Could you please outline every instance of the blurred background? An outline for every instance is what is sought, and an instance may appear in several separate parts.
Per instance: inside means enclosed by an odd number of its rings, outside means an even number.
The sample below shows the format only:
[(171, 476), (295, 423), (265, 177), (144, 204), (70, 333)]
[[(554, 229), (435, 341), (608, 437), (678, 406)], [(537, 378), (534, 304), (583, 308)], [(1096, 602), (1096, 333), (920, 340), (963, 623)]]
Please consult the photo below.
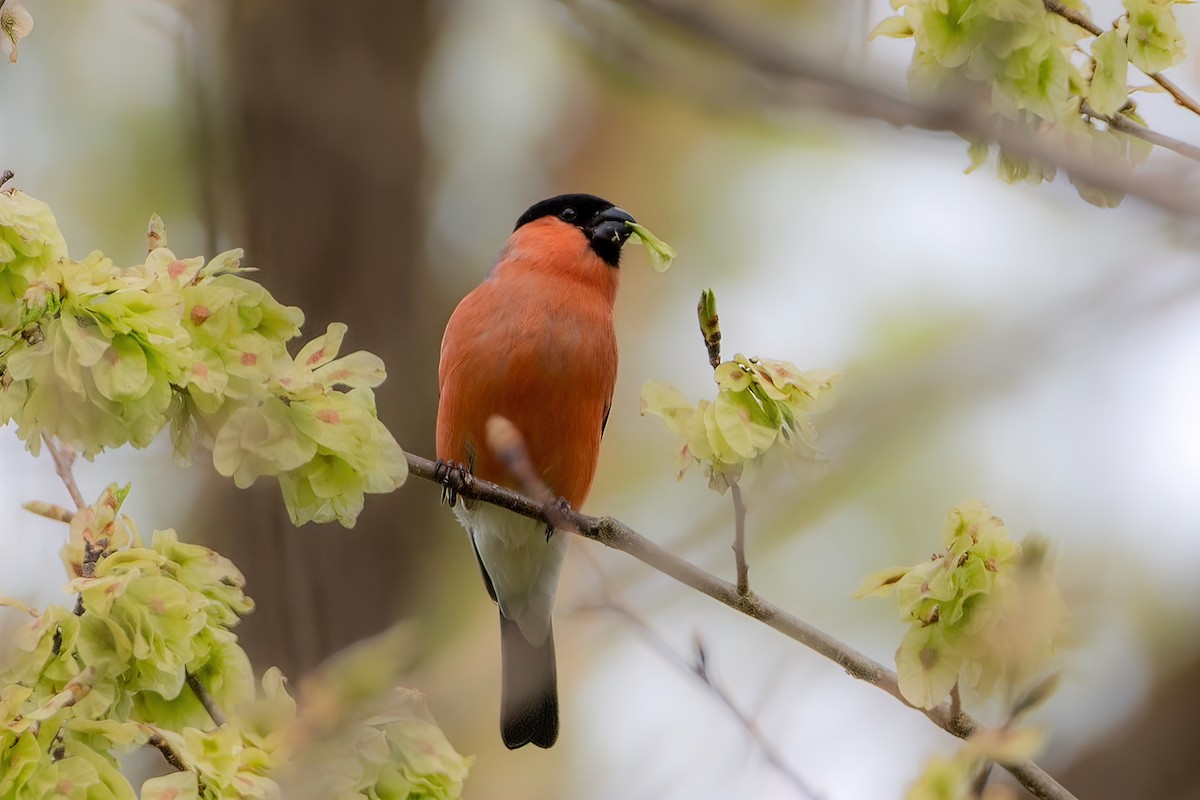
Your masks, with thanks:
[[(1054, 539), (1074, 633), (1061, 689), (1032, 719), (1050, 732), (1042, 764), (1082, 798), (1200, 798), (1193, 732), (1200, 705), (1200, 273), (1196, 229), (1131, 200), (1110, 211), (1086, 205), (1063, 178), (1048, 186), (1003, 185), (987, 167), (965, 177), (966, 144), (956, 137), (834, 117), (766, 90), (720, 54), (628, 2), (290, 0), (25, 2), (37, 24), (16, 65), (0, 64), (0, 167), (16, 171), (15, 185), (52, 205), (76, 259), (97, 248), (126, 265), (142, 260), (146, 219), (162, 214), (175, 252), (190, 257), (241, 245), (276, 298), (305, 309), (309, 337), (337, 319), (351, 324), (348, 346), (381, 354), (391, 376), (379, 391), (380, 413), (405, 449), (432, 457), (438, 344), (451, 309), (484, 275), (519, 214), (534, 201), (565, 191), (594, 192), (623, 206), (680, 252), (673, 270), (657, 276), (636, 247), (626, 252), (617, 311), (623, 363), (590, 512), (615, 515), (676, 553), (732, 580), (732, 507), (695, 472), (675, 482), (673, 435), (637, 410), (645, 380), (671, 381), (695, 399), (713, 392), (693, 309), (702, 287), (717, 291), (726, 349), (842, 371), (841, 403), (817, 422), (827, 463), (748, 485), (750, 585), (762, 595), (889, 665), (903, 630), (891, 601), (849, 599), (866, 573), (932, 553), (946, 508), (972, 496), (988, 501), (1017, 537), (1035, 529)], [(297, 678), (331, 653), (402, 618), (417, 628), (409, 686), (421, 690), (456, 748), (479, 757), (466, 791), (471, 798), (593, 798), (800, 797), (712, 692), (661, 651), (687, 658), (701, 639), (713, 674), (793, 770), (824, 799), (900, 797), (928, 756), (957, 749), (951, 736), (819, 656), (621, 554), (574, 542), (556, 610), (564, 730), (554, 750), (505, 752), (498, 735), (499, 654), (495, 618), (466, 539), (430, 484), (414, 480), (393, 495), (370, 498), (357, 527), (291, 526), (273, 481), (241, 492), (203, 467), (176, 469), (166, 447), (107, 454), (78, 470), (86, 496), (115, 479), (135, 484), (127, 509), (144, 532), (168, 526), (220, 550), (243, 568), (259, 608), (239, 630), (259, 669), (275, 663)], [(902, 91), (912, 42), (866, 39), (887, 2), (711, 1), (703, 4), (741, 27), (889, 90)], [(62, 601), (61, 528), (20, 511), (21, 501), (65, 499), (48, 459), (31, 460), (10, 430), (0, 434), (0, 593), (38, 604)], [(1156, 95), (1139, 101), (1152, 128), (1200, 143), (1200, 122)], [(1195, 59), (1170, 73), (1186, 90), (1200, 90)], [(1200, 37), (1200, 11), (1178, 13), (1189, 37)], [(594, 606), (613, 601), (637, 612), (640, 624)], [(1094, 19), (1115, 19), (1119, 3), (1095, 2)], [(1146, 174), (1178, 168), (1156, 153)]]

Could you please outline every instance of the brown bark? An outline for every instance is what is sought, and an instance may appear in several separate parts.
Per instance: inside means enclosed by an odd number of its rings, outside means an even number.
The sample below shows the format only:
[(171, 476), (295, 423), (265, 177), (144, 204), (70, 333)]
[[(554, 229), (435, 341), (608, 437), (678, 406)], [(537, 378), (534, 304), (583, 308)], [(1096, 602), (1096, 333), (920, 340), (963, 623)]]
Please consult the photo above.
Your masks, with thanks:
[[(427, 3), (361, 0), (331, 4), (314, 0), (234, 0), (228, 4), (229, 109), (236, 176), (233, 182), (244, 217), (238, 241), (246, 246), (246, 263), (262, 267), (261, 280), (281, 302), (302, 306), (306, 313), (305, 339), (322, 332), (331, 320), (351, 325), (344, 352), (365, 348), (382, 356), (390, 378), (378, 391), (379, 413), (403, 447), (430, 452), (436, 396), (437, 325), (421, 301), (423, 224), (420, 186), (422, 155), (417, 106), (420, 73), (428, 39)], [(416, 603), (423, 568), (440, 547), (431, 542), (437, 510), (428, 493), (399, 492), (386, 496), (371, 496), (355, 530), (346, 531), (335, 525), (292, 527), (274, 480), (264, 479), (247, 492), (214, 481), (205, 500), (217, 548), (242, 568), (259, 609), (242, 625), (242, 642), (258, 665), (277, 664), (297, 676), (332, 652), (388, 625)]]

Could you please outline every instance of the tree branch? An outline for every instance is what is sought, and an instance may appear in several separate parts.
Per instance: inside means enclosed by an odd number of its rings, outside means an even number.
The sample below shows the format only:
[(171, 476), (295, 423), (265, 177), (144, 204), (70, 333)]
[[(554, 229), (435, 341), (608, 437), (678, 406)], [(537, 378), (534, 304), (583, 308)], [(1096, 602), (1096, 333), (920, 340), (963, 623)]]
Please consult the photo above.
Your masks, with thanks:
[[(740, 595), (735, 586), (672, 554), (616, 519), (586, 515), (569, 509), (560, 509), (562, 516), (579, 535), (626, 553), (679, 582), (763, 623), (833, 661), (853, 677), (876, 686), (908, 706), (899, 690), (895, 673), (877, 662), (801, 619), (750, 592)], [(459, 494), (466, 498), (492, 504), (529, 518), (550, 522), (544, 506), (517, 492), (477, 478), (459, 488)], [(1031, 760), (1024, 760), (1004, 767), (1040, 800), (1074, 800), (1074, 796)], [(953, 713), (946, 703), (930, 709), (919, 710), (939, 727), (960, 738), (968, 738), (981, 726), (967, 714)], [(437, 462), (406, 452), (410, 476), (439, 483)]]
[(743, 596), (749, 594), (748, 573), (748, 567), (745, 555), (745, 529), (746, 509), (738, 481), (733, 481), (730, 487), (735, 513), (735, 532), (733, 548), (735, 556), (738, 595)]
[[(82, 512), (88, 507), (74, 479), (72, 468), (75, 455), (65, 443), (61, 448), (48, 433), (43, 433), (42, 438), (55, 465), (56, 472), (64, 484), (76, 506), (77, 512)], [(88, 578), (94, 577), (95, 567), (103, 552), (103, 547), (97, 549), (85, 535), (83, 543), (84, 551), (81, 567), (81, 577)], [(82, 616), (84, 609), (82, 594), (77, 596), (73, 612), (75, 616)], [(29, 508), (30, 504), (25, 507), (34, 512), (47, 516), (46, 509)], [(59, 518), (70, 524), (74, 515), (68, 516), (64, 520), (60, 514)], [(42, 504), (49, 508), (51, 504)]]
[(147, 743), (151, 746), (160, 751), (168, 764), (177, 771), (188, 771), (188, 768), (179, 755), (173, 750), (168, 742), (160, 735), (156, 733), (150, 736)]
[[(664, 0), (621, 0), (621, 4), (652, 16), (718, 50), (790, 92), (799, 92), (804, 103), (848, 116), (881, 121), (900, 127), (952, 132), (968, 140), (995, 143), (1014, 156), (1061, 169), (1077, 180), (1106, 191), (1124, 193), (1177, 216), (1193, 219), (1200, 218), (1200, 197), (1184, 175), (1162, 174), (1152, 178), (1092, 157), (1081, 149), (1059, 145), (1022, 124), (996, 119), (990, 108), (967, 97), (954, 97), (938, 103), (916, 102), (899, 97), (844, 74), (755, 33), (731, 19), (725, 19), (695, 5)], [(781, 102), (778, 92), (771, 99)], [(796, 94), (785, 95), (795, 102)]]
[[(1090, 19), (1083, 12), (1070, 8), (1055, 0), (1043, 0), (1044, 5), (1047, 10), (1064, 18), (1094, 36), (1099, 36), (1104, 33), (1103, 29)], [(1194, 113), (1200, 115), (1200, 104), (1170, 80), (1160, 73), (1145, 73), (1173, 97), (1176, 103)]]
[(1044, 5), (1047, 10), (1060, 16), (1079, 27), (1087, 31), (1094, 36), (1099, 36), (1103, 33), (1102, 29), (1082, 12), (1064, 5), (1056, 0), (1044, 0)]
[(1177, 104), (1200, 116), (1200, 104), (1193, 98), (1188, 95), (1173, 82), (1160, 73), (1157, 72), (1147, 75), (1171, 95), (1175, 100)]
[(25, 510), (48, 519), (65, 523), (70, 524), (74, 518), (75, 512), (56, 504), (40, 501), (30, 501), (21, 505)]
[(57, 474), (66, 487), (78, 510), (83, 510), (87, 505), (75, 481), (72, 471), (72, 466), (75, 456), (64, 444), (61, 449), (51, 436), (47, 433), (43, 433), (43, 440), (54, 462)]
[(185, 680), (212, 720), (217, 727), (223, 726), (226, 722), (225, 716), (220, 708), (197, 677), (189, 671), (185, 671)]
[(994, 762), (988, 761), (980, 765), (979, 770), (972, 782), (971, 793), (971, 797), (975, 800), (982, 800), (985, 791), (993, 770)]
[[(181, 757), (159, 733), (150, 734), (147, 744), (158, 750), (163, 756), (165, 761), (175, 770), (181, 772), (193, 771), (184, 762)], [(206, 791), (206, 785), (196, 770), (197, 780), (197, 785), (199, 796), (203, 797)]]
[(1112, 115), (1102, 115), (1095, 113), (1086, 103), (1080, 108), (1084, 114), (1103, 121), (1111, 128), (1143, 140), (1151, 144), (1168, 149), (1192, 160), (1200, 161), (1200, 147), (1160, 133), (1141, 125), (1125, 116), (1120, 114)]
[(737, 720), (762, 753), (767, 762), (791, 783), (801, 795), (811, 798), (818, 798), (817, 794), (798, 773), (789, 766), (772, 743), (768, 741), (758, 726), (736, 703), (727, 691), (715, 681), (709, 669), (706, 650), (701, 639), (696, 637), (696, 658), (694, 662), (690, 662), (677, 652), (642, 618), (627, 606), (610, 598), (601, 604), (590, 607), (600, 610), (607, 610), (620, 616), (637, 629), (656, 651), (676, 667), (696, 678), (705, 685)]

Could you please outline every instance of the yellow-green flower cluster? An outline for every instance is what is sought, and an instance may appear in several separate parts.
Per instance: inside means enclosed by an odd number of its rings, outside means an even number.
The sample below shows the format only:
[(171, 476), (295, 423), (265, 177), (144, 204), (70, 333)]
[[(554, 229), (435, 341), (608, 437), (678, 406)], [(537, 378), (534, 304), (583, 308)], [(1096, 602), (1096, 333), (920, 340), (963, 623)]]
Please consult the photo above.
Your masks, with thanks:
[(392, 491), (408, 474), (403, 452), (376, 415), (373, 390), (386, 378), (382, 361), (365, 351), (335, 359), (347, 327), (336, 324), (292, 359), (287, 348), (305, 320), (300, 309), (279, 304), (263, 286), (245, 277), (240, 250), (224, 252), (206, 263), (202, 258), (180, 259), (168, 247), (160, 219), (152, 219), (146, 263), (122, 269), (96, 251), (81, 261), (71, 260), (52, 214), (44, 204), (15, 190), (0, 192), (0, 426), (13, 419), (28, 447), (36, 453), (45, 434), (60, 438), (89, 457), (123, 444), (146, 447), (169, 422), (177, 461), (188, 464), (197, 443), (213, 450), (214, 465), (244, 488), (261, 475), (278, 476), (290, 515), (296, 523), (334, 521), (353, 526), (366, 494)]
[(810, 457), (816, 453), (816, 431), (808, 417), (832, 407), (838, 374), (823, 370), (803, 372), (789, 362), (747, 357), (738, 353), (733, 359), (717, 366), (713, 374), (719, 388), (715, 401), (702, 400), (693, 405), (676, 387), (654, 381), (645, 383), (641, 397), (641, 413), (658, 415), (672, 431), (685, 440), (679, 454), (680, 478), (693, 463), (705, 463), (711, 487), (722, 492), (733, 482), (739, 479), (746, 464), (757, 462), (774, 449), (785, 446)]
[[(66, 798), (73, 800), (274, 800), (285, 796), (281, 785), (316, 759), (330, 792), (304, 796), (453, 800), (460, 797), (472, 759), (459, 756), (430, 716), (419, 693), (393, 688), (399, 637), (386, 639), (386, 652), (361, 645), (324, 670), (323, 692), (316, 690), (305, 716), (300, 715), (279, 669), (268, 669), (257, 688), (248, 659), (230, 629), (254, 606), (243, 590), (244, 579), (233, 563), (206, 548), (181, 542), (173, 531), (157, 531), (148, 548), (120, 509), (127, 490), (111, 486), (94, 505), (75, 513), (63, 559), (81, 601), (76, 613), (55, 605), (40, 613), (3, 598), (0, 604), (21, 608), (32, 617), (11, 636), (0, 679), (0, 798)], [(145, 781), (139, 796), (121, 771), (115, 755), (150, 745), (169, 753), (175, 772)], [(196, 680), (227, 718), (217, 726), (191, 687)]]
[[(1103, 124), (1103, 118), (1121, 115), (1135, 122), (1142, 122), (1128, 96), (1127, 73), (1129, 63), (1150, 74), (1180, 62), (1185, 46), (1171, 7), (1181, 0), (1124, 0), (1126, 14), (1091, 44), (1090, 57), (1072, 60), (1087, 32), (1056, 13), (1049, 12), (1041, 0), (892, 0), (892, 6), (902, 14), (883, 20), (872, 36), (911, 37), (916, 45), (908, 76), (912, 95), (933, 104), (970, 102), (986, 104), (1001, 119), (1024, 124), (1059, 141), (1066, 148), (1080, 148), (1118, 163), (1138, 164), (1148, 156), (1151, 146)], [(998, 159), (998, 174), (1008, 182), (1052, 180), (1054, 169), (1001, 150)], [(1083, 199), (1098, 205), (1114, 205), (1121, 197), (1077, 183)], [(986, 161), (989, 146), (977, 142), (971, 144), (971, 171)], [(1077, 0), (1064, 0), (1063, 6), (1086, 13), (1086, 7)]]
[(944, 550), (916, 566), (887, 568), (867, 577), (856, 593), (856, 598), (895, 591), (901, 618), (910, 625), (895, 656), (900, 689), (908, 703), (927, 709), (945, 700), (956, 683), (971, 688), (986, 698), (1002, 688), (1010, 693), (1025, 690), (1024, 682), (1041, 671), (1054, 651), (1063, 616), (1062, 604), (1052, 582), (1045, 544), (1033, 537), (1020, 544), (1011, 540), (1004, 522), (984, 504), (974, 499), (949, 510), (942, 532)]
[[(146, 705), (154, 709), (153, 719), (168, 720), (168, 705), (182, 695), (186, 672), (202, 677), (208, 672), (220, 675), (211, 685), (213, 694), (230, 703), (242, 699), (235, 678), (249, 675), (249, 664), (229, 629), (254, 606), (243, 593), (244, 579), (230, 562), (207, 548), (180, 543), (173, 531), (156, 531), (151, 547), (143, 547), (133, 525), (118, 512), (125, 492), (110, 486), (95, 505), (78, 513), (72, 523), (70, 540), (62, 552), (69, 572), (76, 576), (69, 587), (82, 598), (82, 616), (52, 613), (27, 624), (15, 637), (16, 650), (29, 654), (1, 677), (8, 682), (36, 687), (29, 700), (38, 703), (58, 693), (87, 666), (99, 671), (87, 699), (78, 704), (75, 711), (96, 715), (112, 712), (119, 717), (141, 716)], [(203, 709), (189, 696), (183, 706), (181, 719), (194, 723), (202, 719)], [(88, 577), (75, 558), (90, 549), (93, 574)], [(127, 704), (116, 710), (112, 706), (120, 697)]]
[(339, 797), (396, 798), (400, 800), (449, 800), (460, 797), (473, 758), (461, 756), (453, 747), (429, 715), (421, 695), (405, 689), (395, 689), (388, 698), (385, 706), (356, 730), (348, 755), (357, 762), (358, 771), (342, 771)]
[(89, 458), (104, 449), (130, 444), (145, 448), (164, 425), (174, 386), (180, 379), (190, 352), (188, 337), (181, 324), (182, 304), (177, 292), (162, 292), (151, 272), (122, 270), (97, 251), (79, 263), (65, 258), (50, 265), (32, 282), (23, 299), (21, 313), (25, 323), (23, 333), (5, 356), (8, 393), (24, 399), (13, 414), (20, 435), (35, 453), (42, 433), (48, 431), (80, 448)]
[(362, 350), (337, 359), (347, 326), (331, 323), (326, 333), (304, 346), (294, 359), (279, 363), (270, 383), (268, 396), (259, 406), (240, 406), (222, 426), (214, 445), (214, 464), (221, 474), (233, 477), (238, 486), (248, 485), (259, 475), (277, 475), (294, 523), (338, 521), (351, 527), (363, 506), (364, 493), (391, 492), (408, 474), (403, 452), (377, 417), (372, 389), (385, 379), (384, 365), (378, 357)]
[(47, 268), (66, 256), (67, 248), (54, 216), (47, 205), (15, 189), (0, 191), (0, 329), (9, 334), (19, 332), (19, 318), (21, 301), (32, 282), (45, 272)]

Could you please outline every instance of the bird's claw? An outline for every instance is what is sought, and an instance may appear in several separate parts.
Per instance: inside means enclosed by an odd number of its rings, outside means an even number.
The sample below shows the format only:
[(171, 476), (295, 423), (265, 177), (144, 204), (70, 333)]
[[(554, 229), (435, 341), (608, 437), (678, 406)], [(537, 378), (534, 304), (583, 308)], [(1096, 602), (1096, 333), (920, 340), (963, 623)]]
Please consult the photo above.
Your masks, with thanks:
[(434, 478), (442, 487), (442, 502), (452, 507), (456, 504), (460, 492), (471, 484), (473, 477), (465, 464), (461, 465), (453, 461), (438, 460), (435, 465)]
[[(543, 505), (543, 516), (550, 520), (552, 520), (557, 517), (564, 517), (572, 511), (571, 504), (564, 498), (559, 496)], [(545, 535), (546, 541), (549, 542), (552, 537), (556, 527), (553, 521), (548, 521), (546, 526)]]

